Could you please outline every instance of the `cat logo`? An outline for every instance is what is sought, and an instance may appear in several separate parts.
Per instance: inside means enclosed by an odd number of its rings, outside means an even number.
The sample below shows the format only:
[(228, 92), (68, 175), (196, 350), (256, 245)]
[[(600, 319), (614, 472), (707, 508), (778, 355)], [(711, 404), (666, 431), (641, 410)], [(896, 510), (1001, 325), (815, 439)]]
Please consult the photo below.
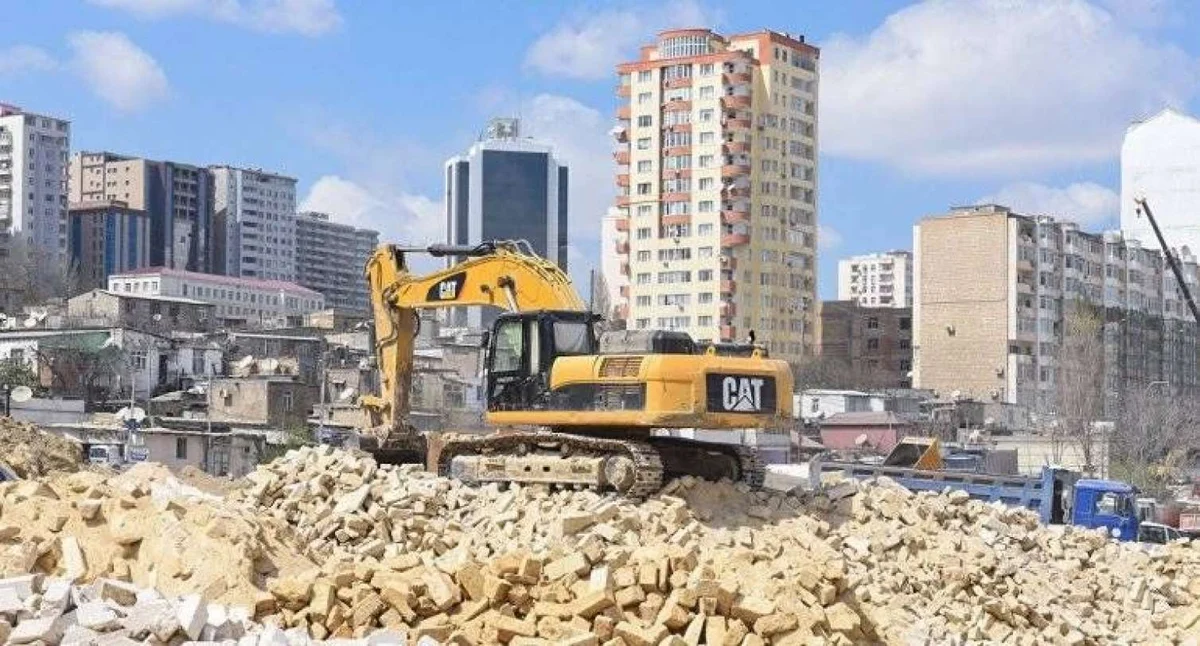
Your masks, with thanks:
[(426, 296), (426, 300), (433, 302), (457, 300), (460, 296), (461, 291), (466, 278), (465, 273), (460, 272), (443, 279), (429, 288)]
[(707, 399), (709, 412), (758, 413), (774, 411), (776, 398), (774, 379), (767, 377), (709, 374), (707, 378)]

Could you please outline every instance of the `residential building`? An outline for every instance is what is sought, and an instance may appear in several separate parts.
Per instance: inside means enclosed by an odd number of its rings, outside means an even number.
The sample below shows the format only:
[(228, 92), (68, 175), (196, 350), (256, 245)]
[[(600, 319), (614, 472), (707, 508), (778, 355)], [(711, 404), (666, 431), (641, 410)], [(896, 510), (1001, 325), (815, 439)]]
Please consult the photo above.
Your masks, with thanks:
[(150, 266), (150, 221), (145, 211), (129, 208), (126, 203), (115, 200), (105, 200), (97, 202), (72, 203), (69, 209), (69, 241), (70, 257), (76, 268), (81, 287), (106, 287), (109, 275)]
[(906, 420), (889, 411), (857, 411), (836, 413), (821, 422), (820, 427), (821, 443), (828, 449), (838, 451), (854, 451), (885, 455), (904, 437), (913, 433), (917, 426), (910, 420)]
[(231, 276), (286, 281), (296, 281), (295, 251), (296, 247), (296, 179), (256, 169), (245, 169), (226, 166), (214, 166), (209, 168), (213, 175), (215, 188), (214, 209), (215, 228), (218, 232), (213, 271)]
[(744, 341), (752, 335), (775, 356), (794, 361), (814, 352), (816, 318), (818, 49), (798, 38), (769, 30), (726, 37), (703, 28), (660, 32), (657, 42), (642, 47), (639, 59), (618, 65), (616, 145), (618, 230), (625, 235), (617, 245), (621, 273), (630, 279), (618, 306), (630, 329), (681, 329), (701, 341)]
[(27, 247), (35, 250), (34, 258), (50, 267), (65, 262), (67, 255), (68, 226), (67, 167), (70, 143), (70, 124), (67, 120), (26, 112), (16, 106), (0, 103), (0, 247), (6, 254), (11, 251), (10, 245), (19, 239)]
[[(1196, 326), (1162, 254), (1118, 233), (1091, 234), (1047, 216), (1027, 217), (995, 204), (953, 208), (948, 214), (925, 218), (914, 229), (915, 297), (914, 305), (915, 387), (934, 389), (937, 393), (1019, 404), (1036, 411), (1052, 411), (1057, 398), (1057, 360), (1068, 314), (1077, 308), (1093, 312), (1102, 320), (1104, 355), (1096, 369), (1103, 372), (1107, 412), (1111, 415), (1122, 393), (1164, 380), (1177, 392), (1200, 393)], [(1197, 293), (1197, 260), (1189, 253), (1180, 253), (1185, 276), (1192, 293)]]
[(292, 327), (301, 326), (307, 314), (324, 308), (324, 298), (319, 292), (289, 282), (217, 275), (154, 267), (111, 275), (108, 281), (108, 291), (120, 294), (134, 294), (188, 298), (215, 304), (216, 326), (230, 328), (248, 327), (267, 328)]
[(87, 203), (122, 202), (127, 208), (144, 212), (149, 222), (149, 261), (144, 266), (160, 266), (189, 271), (215, 272), (220, 269), (212, 264), (215, 232), (213, 228), (213, 179), (208, 170), (199, 166), (171, 161), (158, 161), (104, 151), (96, 152), (82, 151), (71, 156), (69, 189), (71, 204)]
[(170, 336), (173, 331), (200, 332), (211, 331), (213, 327), (215, 305), (206, 302), (187, 298), (113, 292), (102, 289), (95, 289), (67, 299), (67, 317), (71, 326), (94, 327), (98, 326), (125, 327)]
[(302, 212), (296, 216), (295, 227), (296, 248), (295, 253), (296, 283), (324, 294), (326, 306), (366, 314), (370, 308), (368, 288), (364, 273), (365, 263), (379, 243), (379, 232), (331, 221), (328, 214), (315, 212)]
[(125, 451), (130, 460), (155, 462), (177, 470), (188, 466), (202, 470), (212, 475), (239, 478), (251, 472), (266, 456), (268, 442), (264, 433), (240, 429), (231, 429), (211, 433), (199, 428), (168, 428), (156, 426), (142, 429), (136, 435), (136, 446), (131, 441)]
[(265, 331), (231, 331), (224, 334), (222, 344), (228, 351), (231, 363), (229, 372), (235, 376), (288, 376), (308, 385), (315, 385), (320, 382), (323, 357), (328, 347), (324, 337), (312, 330), (302, 328)]
[(1145, 248), (1158, 249), (1159, 245), (1147, 218), (1138, 214), (1135, 198), (1143, 197), (1147, 199), (1169, 247), (1182, 250), (1186, 248), (1193, 254), (1200, 254), (1200, 227), (1195, 226), (1200, 219), (1200, 119), (1168, 107), (1147, 120), (1132, 125), (1126, 132), (1121, 151), (1121, 229), (1125, 236), (1139, 240)]
[(912, 308), (912, 256), (910, 251), (895, 251), (855, 256), (840, 260), (838, 267), (838, 301), (857, 301), (862, 307), (879, 307)]
[(883, 399), (863, 391), (830, 389), (808, 389), (793, 394), (793, 416), (807, 422), (812, 422), (828, 418), (835, 414), (849, 412), (883, 411), (884, 407)]
[(611, 207), (601, 221), (600, 238), (600, 269), (606, 306), (605, 311), (599, 313), (612, 321), (625, 321), (628, 312), (622, 309), (623, 293), (629, 293), (629, 275), (621, 269), (628, 266), (618, 248), (628, 248), (628, 231), (619, 229), (619, 225), (627, 224), (627, 220), (616, 207)]
[[(90, 403), (107, 399), (129, 399), (131, 382), (134, 396), (139, 401), (147, 400), (156, 390), (169, 388), (177, 374), (172, 340), (165, 336), (123, 327), (89, 327), (66, 329), (20, 329), (0, 331), (0, 359), (23, 361), (38, 376), (42, 386), (50, 391), (54, 397), (78, 397)], [(56, 360), (63, 355), (70, 360)]]
[(245, 378), (216, 378), (211, 381), (210, 416), (213, 422), (239, 422), (257, 424), (265, 424), (278, 429), (305, 428), (311, 407), (316, 400), (316, 390), (311, 386), (297, 382), (289, 377), (249, 377)]
[(859, 387), (880, 388), (906, 388), (912, 383), (911, 376), (913, 352), (912, 333), (912, 310), (908, 308), (882, 307), (864, 307), (854, 300), (822, 301), (820, 312), (821, 319), (820, 350), (822, 357), (846, 369), (848, 378)]
[[(445, 163), (447, 242), (454, 245), (471, 245), (490, 240), (514, 240), (528, 242), (533, 252), (558, 264), (563, 270), (567, 270), (568, 218), (568, 166), (557, 158), (551, 147), (521, 135), (519, 119), (499, 118), (491, 121), (481, 137), (465, 155), (453, 157)], [(498, 310), (472, 307), (455, 309), (449, 319), (455, 324), (474, 327), (489, 326)]]

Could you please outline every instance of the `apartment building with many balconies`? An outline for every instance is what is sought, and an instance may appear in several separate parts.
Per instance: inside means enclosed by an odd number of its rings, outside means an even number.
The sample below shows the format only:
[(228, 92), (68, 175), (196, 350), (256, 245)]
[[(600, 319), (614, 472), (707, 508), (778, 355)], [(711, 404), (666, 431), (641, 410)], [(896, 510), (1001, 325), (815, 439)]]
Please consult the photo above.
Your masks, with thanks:
[(149, 264), (183, 270), (216, 273), (221, 273), (222, 269), (214, 264), (214, 249), (217, 243), (217, 232), (214, 227), (213, 178), (209, 170), (201, 166), (171, 161), (159, 161), (108, 152), (81, 151), (71, 156), (69, 175), (69, 197), (72, 205), (122, 202), (129, 209), (144, 212), (149, 225), (148, 248)]
[(887, 252), (855, 256), (840, 260), (838, 267), (838, 301), (855, 301), (862, 307), (877, 307), (910, 308), (912, 301), (912, 256), (910, 252), (893, 250)]
[[(618, 65), (616, 148), (618, 198), (615, 240), (610, 241), (619, 256), (618, 273), (628, 281), (621, 288), (617, 312), (629, 327), (685, 330), (698, 340), (743, 341), (751, 333), (777, 357), (794, 360), (813, 352), (815, 330), (817, 145), (818, 49), (798, 38), (768, 30), (726, 37), (706, 29), (682, 29), (662, 32), (655, 43), (642, 47), (638, 60)], [(624, 282), (608, 277), (609, 285)]]
[(49, 266), (66, 260), (68, 233), (67, 167), (70, 143), (70, 124), (67, 120), (27, 112), (16, 106), (0, 103), (0, 235), (4, 238), (0, 244), (6, 246), (16, 240), (35, 251), (33, 257)]
[(379, 242), (379, 232), (332, 221), (327, 213), (301, 212), (296, 217), (296, 253), (297, 283), (324, 295), (326, 307), (348, 310), (361, 315), (368, 315), (370, 306), (368, 290), (364, 272), (366, 262)]
[(228, 166), (211, 166), (214, 179), (214, 225), (218, 232), (214, 261), (214, 272), (232, 276), (269, 280), (292, 281), (296, 279), (295, 253), (296, 179), (258, 169), (245, 169)]
[[(1058, 394), (1057, 364), (1068, 312), (1079, 305), (1097, 313), (1103, 325), (1103, 366), (1106, 410), (1112, 413), (1124, 392), (1164, 381), (1181, 392), (1200, 392), (1200, 363), (1196, 328), (1177, 283), (1162, 254), (1116, 232), (1093, 234), (1048, 216), (1026, 217), (996, 204), (954, 208), (947, 214), (926, 218), (914, 227), (914, 387), (1018, 404), (1037, 410), (1052, 410)], [(1185, 279), (1194, 294), (1200, 277), (1195, 256), (1180, 252)]]

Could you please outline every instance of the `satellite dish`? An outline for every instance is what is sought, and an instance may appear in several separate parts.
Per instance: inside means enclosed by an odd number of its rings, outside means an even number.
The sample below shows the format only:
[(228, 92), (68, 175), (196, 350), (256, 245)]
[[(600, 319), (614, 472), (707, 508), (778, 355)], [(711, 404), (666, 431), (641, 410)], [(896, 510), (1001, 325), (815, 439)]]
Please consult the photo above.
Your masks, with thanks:
[(961, 396), (961, 391), (957, 390), (951, 391), (950, 398), (953, 400), (957, 401)]
[(869, 439), (866, 433), (858, 435), (855, 439), (854, 442), (856, 446), (861, 447), (867, 444)]
[(31, 315), (23, 321), (23, 326), (26, 328), (34, 328), (38, 323), (38, 319)]
[(17, 386), (11, 390), (10, 397), (13, 402), (25, 402), (30, 400), (33, 396), (33, 392), (31, 388), (27, 386)]
[(118, 418), (123, 421), (127, 421), (131, 419), (135, 421), (140, 422), (145, 419), (146, 415), (145, 410), (139, 407), (122, 407), (117, 413)]
[(339, 402), (343, 402), (348, 401), (353, 398), (356, 394), (356, 388), (348, 387), (340, 391), (337, 398)]
[(260, 361), (260, 370), (271, 375), (276, 372), (279, 366), (279, 361), (274, 358), (268, 358)]
[(40, 322), (44, 320), (48, 315), (48, 311), (43, 309), (31, 311), (31, 317)]
[(979, 429), (972, 429), (968, 436), (968, 441), (971, 443), (977, 443), (981, 440), (982, 436), (982, 431)]
[(362, 358), (358, 363), (358, 368), (361, 370), (365, 370), (370, 368), (370, 360), (366, 358)]
[(243, 370), (247, 369), (250, 365), (254, 363), (255, 359), (252, 355), (246, 355), (236, 362), (235, 366), (239, 369)]
[(11, 318), (5, 318), (0, 326), (1, 327), (6, 330), (10, 330), (15, 329), (16, 325), (16, 320)]
[(157, 313), (152, 316), (152, 320), (156, 322), (160, 322), (162, 320), (162, 316), (161, 313)]

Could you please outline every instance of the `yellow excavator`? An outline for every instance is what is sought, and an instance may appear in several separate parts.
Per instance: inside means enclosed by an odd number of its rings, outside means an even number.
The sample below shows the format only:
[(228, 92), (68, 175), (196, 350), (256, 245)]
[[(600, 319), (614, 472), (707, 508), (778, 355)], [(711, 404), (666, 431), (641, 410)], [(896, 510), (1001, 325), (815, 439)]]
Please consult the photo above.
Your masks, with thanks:
[[(367, 263), (381, 393), (359, 399), (368, 421), (359, 445), (386, 463), (426, 462), (426, 440), (408, 421), (415, 337), (419, 326), (418, 310), (488, 304), (504, 309), (484, 336), (485, 421), (499, 432), (485, 435), (453, 435), (434, 453), (429, 469), (472, 483), (501, 482), (540, 483), (609, 489), (639, 497), (659, 489), (665, 478), (686, 475), (761, 484), (764, 472), (753, 451), (737, 444), (712, 443), (655, 433), (656, 429), (735, 429), (780, 427), (791, 419), (792, 379), (788, 363), (767, 358), (765, 351), (754, 344), (696, 344), (686, 332), (645, 330), (598, 332), (599, 317), (588, 311), (567, 275), (555, 264), (534, 254), (525, 242), (502, 241), (469, 246), (436, 245), (425, 247), (379, 246)], [(423, 276), (410, 272), (406, 256), (416, 253), (462, 259), (452, 267)]]

